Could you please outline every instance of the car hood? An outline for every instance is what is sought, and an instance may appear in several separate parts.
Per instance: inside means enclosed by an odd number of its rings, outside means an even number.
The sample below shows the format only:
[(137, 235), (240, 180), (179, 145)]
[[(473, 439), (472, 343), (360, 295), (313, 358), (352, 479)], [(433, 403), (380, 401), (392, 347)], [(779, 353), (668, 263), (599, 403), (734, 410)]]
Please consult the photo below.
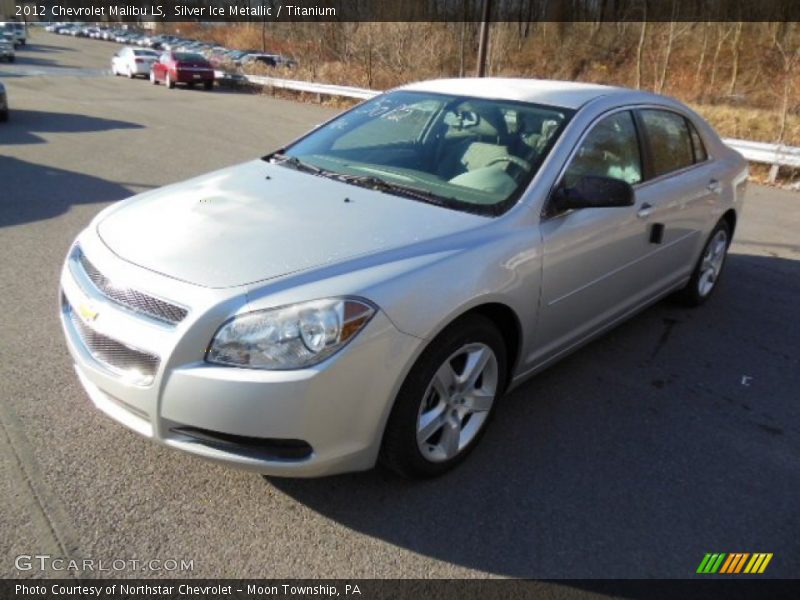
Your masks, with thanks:
[(248, 284), (356, 257), (416, 243), (468, 229), (486, 222), (487, 217), (452, 210), (355, 186), (256, 160), (136, 196), (112, 206), (97, 218), (97, 231), (102, 240), (115, 254), (132, 263), (180, 280), (208, 287), (228, 287)]

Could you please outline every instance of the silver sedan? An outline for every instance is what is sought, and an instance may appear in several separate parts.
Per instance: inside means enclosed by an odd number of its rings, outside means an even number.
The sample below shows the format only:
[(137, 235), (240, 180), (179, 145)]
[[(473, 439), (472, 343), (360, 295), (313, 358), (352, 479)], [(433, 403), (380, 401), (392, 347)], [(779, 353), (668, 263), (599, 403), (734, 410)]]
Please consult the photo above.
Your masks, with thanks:
[(748, 166), (697, 114), (675, 100), (653, 94), (596, 85), (534, 80), (465, 79), (432, 81), (405, 86), (362, 103), (266, 157), (123, 200), (101, 212), (81, 234), (67, 256), (61, 279), (61, 317), (76, 373), (97, 408), (145, 437), (211, 460), (272, 475), (315, 476), (371, 468), (379, 461), (406, 477), (437, 476), (459, 463), (478, 443), (502, 394), (653, 302), (672, 294), (688, 305), (702, 305), (716, 289), (742, 207)]

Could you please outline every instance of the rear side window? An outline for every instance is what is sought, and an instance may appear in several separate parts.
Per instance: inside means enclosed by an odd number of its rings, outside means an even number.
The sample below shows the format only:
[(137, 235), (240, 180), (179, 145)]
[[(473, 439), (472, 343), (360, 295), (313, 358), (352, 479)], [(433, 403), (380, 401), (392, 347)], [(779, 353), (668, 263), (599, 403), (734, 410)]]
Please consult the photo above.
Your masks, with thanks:
[(650, 144), (651, 156), (654, 178), (689, 166), (694, 165), (694, 154), (693, 143), (685, 117), (672, 112), (659, 110), (646, 109), (640, 111)]
[(693, 124), (689, 120), (688, 122), (694, 153), (694, 162), (697, 163), (703, 162), (707, 160), (708, 156), (701, 137)]

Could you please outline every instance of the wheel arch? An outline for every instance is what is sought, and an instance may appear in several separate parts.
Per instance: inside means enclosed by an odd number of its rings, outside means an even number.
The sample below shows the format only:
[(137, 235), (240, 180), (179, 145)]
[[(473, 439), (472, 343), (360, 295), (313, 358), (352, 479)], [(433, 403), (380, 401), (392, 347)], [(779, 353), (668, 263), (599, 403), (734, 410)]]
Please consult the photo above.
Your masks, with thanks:
[(450, 321), (447, 327), (466, 317), (476, 314), (488, 319), (498, 328), (505, 342), (507, 355), (505, 386), (507, 388), (511, 381), (518, 361), (522, 342), (522, 328), (520, 320), (515, 311), (509, 305), (499, 302), (487, 302), (470, 308)]
[(730, 208), (722, 215), (721, 220), (727, 221), (726, 222), (729, 227), (731, 238), (733, 237), (735, 230), (737, 222), (737, 218), (736, 211), (732, 208)]

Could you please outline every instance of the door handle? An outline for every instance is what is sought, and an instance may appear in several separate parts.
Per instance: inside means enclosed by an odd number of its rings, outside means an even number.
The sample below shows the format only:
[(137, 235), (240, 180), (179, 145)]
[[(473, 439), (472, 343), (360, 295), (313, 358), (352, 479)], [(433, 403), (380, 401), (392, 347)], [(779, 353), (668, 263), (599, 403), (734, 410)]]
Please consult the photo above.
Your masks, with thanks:
[(652, 204), (647, 203), (643, 203), (637, 213), (637, 217), (641, 219), (645, 219), (645, 218), (649, 217), (652, 212), (653, 208)]
[(708, 190), (715, 194), (720, 194), (722, 191), (722, 186), (719, 181), (715, 179), (711, 179), (708, 184), (707, 187)]

